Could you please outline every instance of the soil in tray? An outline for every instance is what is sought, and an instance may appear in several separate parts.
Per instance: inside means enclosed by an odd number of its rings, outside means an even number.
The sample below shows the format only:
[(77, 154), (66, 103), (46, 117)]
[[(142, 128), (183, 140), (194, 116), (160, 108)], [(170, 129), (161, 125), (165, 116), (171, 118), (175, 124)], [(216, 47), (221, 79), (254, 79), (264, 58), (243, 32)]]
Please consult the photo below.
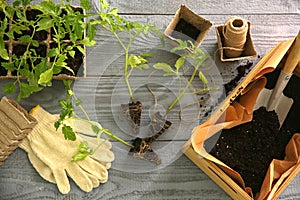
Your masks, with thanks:
[(186, 21), (182, 18), (180, 18), (174, 30), (171, 35), (173, 37), (177, 39), (182, 39), (182, 36), (179, 34), (183, 34), (187, 36), (188, 36), (194, 40), (197, 40), (198, 35), (200, 34), (200, 30), (199, 30), (194, 26), (188, 22)]
[[(5, 14), (4, 13), (0, 11), (0, 21), (2, 22), (5, 18)], [(8, 40), (9, 39), (5, 34), (3, 38), (4, 40)], [(9, 27), (8, 25), (5, 31), (6, 32), (8, 32), (9, 28)]]
[[(222, 130), (222, 131), (217, 142), (211, 151), (210, 154), (214, 156), (241, 174), (247, 186), (251, 187), (254, 195), (259, 191), (270, 163), (274, 159), (284, 159), (286, 146), (293, 134), (300, 131), (299, 121), (300, 99), (300, 95), (296, 92), (300, 90), (300, 79), (294, 75), (291, 79), (284, 92), (288, 96), (294, 98), (294, 103), (287, 117), (280, 130), (279, 129), (279, 122), (275, 111), (266, 112), (266, 108), (262, 107), (254, 112), (253, 119), (251, 122), (226, 130)], [(276, 71), (269, 76), (277, 76), (278, 72)], [(276, 79), (269, 77), (272, 82)], [(272, 86), (274, 83), (268, 83)]]
[[(0, 76), (6, 76), (7, 74), (7, 70), (3, 67), (2, 66), (2, 62), (8, 62), (8, 60), (4, 60), (1, 56), (0, 58)], [(5, 45), (6, 50), (8, 51), (8, 47)]]
[[(74, 58), (69, 56), (67, 58), (66, 62), (68, 67), (69, 67), (73, 70), (74, 74), (72, 72), (65, 68), (62, 68), (62, 71), (58, 74), (64, 74), (72, 76), (76, 76), (80, 67), (83, 63), (84, 55), (76, 48), (74, 48), (75, 53)], [(57, 46), (57, 44), (56, 43), (52, 43), (50, 46), (50, 48), (56, 48)], [(53, 58), (51, 58), (50, 61), (53, 62)], [(82, 48), (84, 48), (83, 45)]]
[[(42, 13), (41, 11), (32, 9), (33, 10), (27, 10), (26, 12), (26, 16), (27, 20), (31, 21), (35, 21), (37, 20), (37, 16)], [(47, 39), (47, 31), (43, 30), (41, 31), (36, 31), (33, 37), (34, 40), (42, 41)], [(33, 27), (31, 26), (29, 26), (27, 30), (22, 31), (22, 34), (14, 33), (14, 36), (15, 40), (18, 40), (21, 36), (26, 35), (27, 35), (31, 36), (33, 32)], [(17, 20), (18, 20), (18, 18), (14, 19)]]
[[(78, 8), (74, 7), (73, 9), (75, 12), (79, 12), (79, 13), (83, 14), (83, 10), (82, 8)], [(64, 37), (63, 35), (63, 40), (70, 40), (70, 35), (69, 33), (65, 33)], [(63, 9), (61, 15), (60, 13), (60, 17), (64, 17), (62, 16), (67, 15), (67, 11)], [(51, 28), (51, 40), (53, 40), (53, 35), (54, 37), (55, 32), (53, 28)], [(61, 28), (62, 26), (65, 30), (66, 28), (64, 24), (63, 24), (61, 24)], [(55, 26), (56, 29), (59, 29), (57, 28), (59, 27)], [(82, 39), (84, 35), (82, 33)], [(71, 27), (70, 27), (71, 29), (73, 28)]]
[[(27, 45), (16, 45), (14, 46), (13, 47), (13, 54), (17, 56), (18, 57), (24, 54), (25, 50), (26, 52)], [(38, 47), (30, 47), (30, 48), (35, 50), (37, 56), (44, 57), (42, 58), (46, 57), (46, 55), (47, 47), (45, 45), (41, 45)], [(41, 59), (36, 59), (33, 64), (36, 65), (41, 62)], [(31, 69), (31, 64), (32, 66), (30, 59), (28, 59), (27, 62), (29, 69)], [(13, 70), (12, 75), (17, 75), (16, 73), (18, 72), (14, 71)]]

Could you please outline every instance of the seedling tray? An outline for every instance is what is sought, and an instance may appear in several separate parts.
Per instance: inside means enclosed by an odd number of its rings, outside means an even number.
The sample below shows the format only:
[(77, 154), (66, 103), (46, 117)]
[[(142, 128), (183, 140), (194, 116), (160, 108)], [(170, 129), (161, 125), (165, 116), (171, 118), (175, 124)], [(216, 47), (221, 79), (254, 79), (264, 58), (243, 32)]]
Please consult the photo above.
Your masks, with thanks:
[[(54, 74), (52, 78), (57, 80), (68, 79), (76, 79), (82, 77), (83, 79), (86, 75), (86, 59), (85, 55), (86, 49), (84, 45), (82, 45), (83, 50), (84, 48), (84, 53), (83, 53), (76, 49), (74, 59), (70, 56), (66, 59), (67, 66), (73, 69), (74, 73), (73, 75), (69, 70), (63, 68), (59, 74)], [(51, 29), (47, 31), (37, 31), (33, 37), (33, 39), (38, 41), (39, 45), (37, 47), (31, 44), (30, 45), (30, 49), (35, 49), (36, 53), (41, 57), (46, 57), (51, 48), (55, 47), (56, 43), (53, 39), (52, 32), (54, 31)], [(21, 36), (29, 34), (32, 30), (28, 29), (30, 30), (23, 31), (23, 35), (14, 33), (14, 39), (10, 39), (5, 36), (4, 39), (5, 47), (9, 54), (9, 61), (0, 58), (0, 64), (3, 62), (13, 62), (13, 55), (21, 55), (25, 52), (26, 48), (29, 43), (18, 40)], [(0, 66), (0, 79), (14, 79), (18, 78), (25, 79), (28, 77), (18, 77), (15, 71), (7, 70)], [(30, 7), (27, 7), (26, 12), (27, 18), (34, 17), (36, 16), (36, 12), (40, 12), (37, 10), (35, 10)], [(67, 33), (67, 35), (63, 39), (63, 43), (67, 44), (67, 45), (72, 43)], [(72, 7), (73, 9), (82, 13), (86, 12), (82, 8), (78, 7)], [(12, 20), (9, 20), (9, 24), (7, 32), (13, 28), (12, 24), (13, 24)], [(1, 21), (5, 17), (3, 13), (0, 13)], [(50, 63), (52, 58), (47, 57), (47, 62)], [(84, 30), (83, 39), (87, 33)], [(81, 41), (77, 41), (78, 43)]]

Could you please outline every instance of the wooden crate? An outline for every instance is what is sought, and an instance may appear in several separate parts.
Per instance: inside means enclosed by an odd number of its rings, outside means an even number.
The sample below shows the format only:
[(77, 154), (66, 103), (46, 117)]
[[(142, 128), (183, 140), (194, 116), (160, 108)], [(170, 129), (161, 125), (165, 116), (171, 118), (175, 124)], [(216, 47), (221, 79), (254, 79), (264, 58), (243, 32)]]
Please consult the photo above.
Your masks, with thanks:
[[(204, 157), (198, 154), (193, 148), (190, 139), (182, 148), (183, 153), (192, 161), (204, 172), (217, 184), (231, 197), (234, 199), (242, 200), (241, 199), (249, 200), (254, 199), (247, 194), (243, 188), (242, 188), (228, 175), (216, 164)], [(231, 94), (229, 94), (226, 98), (220, 105), (212, 114), (208, 120), (212, 120), (212, 123), (216, 122), (220, 117), (226, 110), (231, 103), (238, 97), (243, 90), (257, 75), (265, 70), (269, 63), (271, 63), (276, 67), (280, 62), (287, 52), (292, 44), (294, 40), (291, 39), (285, 42), (281, 42), (264, 56), (261, 60), (249, 73), (236, 87)], [(283, 182), (279, 187), (275, 193), (272, 199), (276, 199), (283, 191), (300, 171), (300, 162), (294, 168), (291, 173)], [(295, 69), (296, 73), (300, 70), (299, 69)], [(275, 62), (270, 62), (275, 60)]]

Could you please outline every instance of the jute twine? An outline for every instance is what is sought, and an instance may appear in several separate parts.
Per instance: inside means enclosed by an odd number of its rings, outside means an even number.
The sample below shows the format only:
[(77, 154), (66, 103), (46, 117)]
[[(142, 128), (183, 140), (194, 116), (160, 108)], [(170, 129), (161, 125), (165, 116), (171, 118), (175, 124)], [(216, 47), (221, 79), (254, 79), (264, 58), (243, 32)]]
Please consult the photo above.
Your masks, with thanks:
[(232, 58), (240, 56), (242, 54), (247, 37), (248, 29), (248, 24), (246, 20), (238, 17), (233, 17), (229, 18), (225, 23), (222, 30), (224, 38), (224, 53), (226, 57)]

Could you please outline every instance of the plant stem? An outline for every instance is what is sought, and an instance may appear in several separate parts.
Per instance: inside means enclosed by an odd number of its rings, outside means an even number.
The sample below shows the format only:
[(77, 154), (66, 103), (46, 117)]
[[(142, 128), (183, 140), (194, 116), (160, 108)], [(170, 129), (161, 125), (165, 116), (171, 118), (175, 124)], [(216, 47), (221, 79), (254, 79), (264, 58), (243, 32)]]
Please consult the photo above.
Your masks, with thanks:
[(197, 72), (198, 67), (195, 67), (192, 75), (187, 84), (183, 90), (178, 96), (172, 103), (168, 108), (165, 114), (166, 116), (169, 113), (178, 102), (185, 94), (187, 89), (189, 88)]
[(130, 85), (129, 78), (131, 73), (130, 73), (128, 68), (129, 66), (128, 59), (129, 61), (129, 51), (131, 44), (133, 40), (132, 35), (130, 29), (129, 32), (130, 38), (128, 43), (126, 47), (120, 38), (116, 33), (111, 31), (114, 35), (123, 49), (124, 49), (125, 53), (124, 73), (125, 77), (125, 82), (127, 86), (130, 98), (133, 103), (135, 102), (135, 101), (132, 90)]
[[(99, 131), (96, 136), (99, 136), (97, 135), (102, 133), (102, 132), (108, 136), (109, 136), (110, 139), (113, 139), (127, 146), (132, 148), (134, 146), (130, 144), (125, 141), (112, 133), (111, 131), (102, 127), (98, 127), (99, 129)], [(75, 117), (77, 118), (73, 118), (75, 119), (87, 122), (91, 125), (93, 126), (94, 124), (95, 126), (94, 122), (93, 122), (89, 119), (84, 119), (79, 117)]]
[(128, 143), (122, 139), (117, 136), (113, 134), (108, 130), (104, 128), (102, 128), (101, 131), (107, 135), (112, 139), (116, 140), (127, 146), (131, 148), (134, 147), (134, 146)]

